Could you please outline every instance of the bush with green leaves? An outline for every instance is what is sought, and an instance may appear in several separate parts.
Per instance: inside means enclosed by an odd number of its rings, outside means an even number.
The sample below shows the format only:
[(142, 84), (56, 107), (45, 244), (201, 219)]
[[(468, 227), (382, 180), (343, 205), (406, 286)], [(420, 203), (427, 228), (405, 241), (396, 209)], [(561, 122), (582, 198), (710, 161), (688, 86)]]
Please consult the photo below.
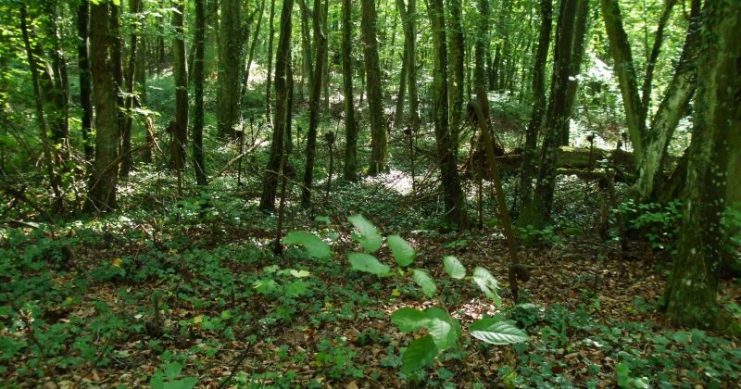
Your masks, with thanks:
[[(391, 235), (385, 238), (385, 242), (391, 253), (396, 265), (395, 269), (379, 260), (375, 254), (384, 245), (384, 238), (373, 224), (361, 215), (354, 215), (347, 218), (354, 227), (352, 237), (362, 250), (346, 254), (352, 269), (380, 277), (389, 277), (394, 276), (411, 278), (427, 298), (435, 298), (438, 294), (437, 284), (426, 269), (411, 268), (416, 258), (416, 251), (413, 246), (399, 235)], [(452, 316), (446, 307), (433, 306), (424, 310), (408, 307), (397, 309), (391, 316), (391, 320), (403, 333), (425, 333), (412, 341), (404, 351), (401, 358), (401, 370), (406, 373), (412, 373), (429, 365), (443, 352), (458, 347), (463, 331), (460, 321)], [(486, 343), (496, 345), (507, 345), (528, 341), (528, 336), (512, 322), (498, 316), (482, 318), (470, 324), (468, 328), (469, 335)], [(455, 256), (445, 256), (442, 261), (445, 271), (451, 279), (461, 281), (468, 280), (480, 289), (486, 297), (496, 305), (501, 306), (502, 302), (498, 292), (498, 281), (484, 267), (476, 267), (469, 276), (464, 265)], [(332, 255), (329, 245), (317, 236), (308, 232), (299, 231), (290, 233), (283, 239), (283, 243), (303, 246), (308, 255), (317, 258), (328, 258)]]

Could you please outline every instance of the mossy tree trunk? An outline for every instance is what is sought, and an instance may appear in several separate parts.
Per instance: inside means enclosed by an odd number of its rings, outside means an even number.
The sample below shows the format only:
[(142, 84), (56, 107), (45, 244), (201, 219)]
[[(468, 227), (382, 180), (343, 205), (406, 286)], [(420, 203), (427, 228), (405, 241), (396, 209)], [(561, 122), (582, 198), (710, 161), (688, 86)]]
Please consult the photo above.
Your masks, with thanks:
[(682, 226), (680, 232), (678, 248), (666, 289), (667, 316), (674, 322), (683, 325), (724, 329), (734, 325), (723, 321), (716, 300), (724, 239), (721, 227), (721, 218), (725, 208), (728, 162), (731, 153), (729, 139), (741, 130), (741, 77), (741, 43), (738, 39), (738, 32), (740, 27), (741, 3), (734, 1), (712, 1), (705, 4), (702, 17), (704, 25), (698, 67), (704, 70), (699, 74), (694, 121), (694, 127), (689, 157)]

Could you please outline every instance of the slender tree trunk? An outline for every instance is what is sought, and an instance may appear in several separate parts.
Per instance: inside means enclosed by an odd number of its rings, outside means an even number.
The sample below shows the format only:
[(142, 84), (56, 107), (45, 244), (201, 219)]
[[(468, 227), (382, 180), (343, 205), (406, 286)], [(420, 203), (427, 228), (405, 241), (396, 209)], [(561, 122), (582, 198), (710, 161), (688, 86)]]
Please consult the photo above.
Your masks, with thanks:
[(245, 66), (244, 75), (244, 79), (242, 87), (242, 93), (241, 95), (242, 105), (244, 105), (248, 88), (248, 83), (252, 64), (257, 43), (260, 37), (260, 34), (264, 12), (265, 0), (262, 0), (260, 4), (258, 20), (256, 25), (253, 39), (249, 49), (248, 58)]
[[(131, 136), (133, 120), (134, 95), (136, 91), (135, 86), (135, 80), (137, 61), (138, 45), (139, 39), (137, 35), (137, 27), (138, 23), (134, 22), (130, 27), (131, 31), (129, 49), (129, 58), (126, 77), (125, 81), (126, 83), (127, 96), (125, 100), (125, 118), (122, 130), (122, 146), (121, 150), (122, 156), (121, 166), (119, 172), (122, 177), (127, 177), (132, 167), (133, 161), (131, 142)], [(129, 13), (136, 14), (140, 13), (141, 0), (129, 0)]]
[(196, 180), (199, 185), (207, 185), (207, 178), (205, 167), (203, 144), (204, 114), (204, 90), (205, 76), (204, 72), (205, 50), (205, 11), (204, 0), (195, 0), (195, 19), (194, 42), (195, 49), (194, 58), (194, 64), (192, 76), (194, 81), (194, 114), (192, 132), (193, 163), (195, 172)]
[(66, 170), (65, 161), (69, 153), (69, 131), (68, 127), (69, 111), (69, 86), (67, 70), (60, 31), (59, 5), (58, 1), (49, 1), (44, 4), (42, 9), (47, 13), (49, 19), (46, 24), (46, 28), (50, 41), (49, 55), (51, 68), (48, 72), (49, 89), (44, 92), (46, 99), (53, 109), (48, 114), (52, 140), (58, 151), (54, 153), (56, 162), (62, 170)]
[(175, 4), (176, 10), (173, 14), (173, 24), (176, 34), (173, 44), (174, 63), (175, 99), (175, 118), (172, 136), (170, 166), (180, 172), (184, 169), (186, 153), (188, 121), (188, 100), (187, 77), (184, 33), (185, 7), (185, 0), (177, 0)]
[(600, 0), (602, 13), (609, 41), (610, 51), (613, 61), (614, 70), (617, 77), (623, 100), (628, 130), (636, 159), (641, 158), (646, 130), (645, 119), (642, 114), (643, 110), (638, 91), (636, 75), (632, 54), (627, 35), (623, 27), (618, 0)]
[(574, 33), (576, 10), (580, 7), (579, 2), (588, 0), (562, 0), (560, 7), (554, 56), (554, 65), (548, 109), (545, 125), (546, 131), (542, 147), (536, 190), (531, 206), (523, 216), (525, 225), (532, 225), (539, 228), (550, 222), (555, 183), (559, 139), (569, 119), (566, 105), (566, 101), (573, 51)]
[(403, 124), (404, 118), (404, 113), (405, 93), (407, 88), (408, 58), (408, 52), (404, 49), (402, 57), (402, 67), (400, 71), (399, 80), (399, 85), (395, 107), (394, 116), (394, 128), (401, 128)]
[(540, 0), (540, 15), (541, 23), (539, 33), (538, 44), (534, 62), (532, 87), (534, 100), (530, 118), (527, 126), (523, 160), (520, 179), (520, 203), (523, 210), (531, 207), (532, 195), (532, 180), (536, 170), (534, 160), (537, 148), (537, 140), (543, 121), (546, 105), (545, 87), (546, 81), (546, 64), (549, 50), (552, 25), (552, 0)]
[(266, 117), (269, 122), (270, 120), (272, 103), (271, 102), (271, 96), (272, 86), (271, 86), (273, 66), (273, 51), (274, 29), (275, 3), (276, 0), (270, 0), (269, 22), (268, 29), (268, 39), (267, 70), (265, 94), (266, 98), (265, 105), (266, 103)]
[(89, 56), (89, 24), (90, 4), (89, 0), (81, 0), (78, 7), (77, 20), (77, 28), (79, 40), (78, 47), (78, 58), (80, 98), (80, 105), (82, 110), (81, 127), (85, 160), (91, 162), (93, 158), (94, 149), (93, 142), (91, 138), (93, 111), (91, 95), (92, 91)]
[(645, 74), (642, 86), (641, 93), (642, 110), (641, 114), (643, 118), (648, 118), (648, 112), (650, 107), (652, 84), (655, 66), (659, 56), (666, 26), (670, 18), (673, 8), (677, 1), (678, 0), (666, 0), (664, 4), (664, 8), (657, 26), (656, 36), (653, 44), (651, 52), (647, 60)]
[(440, 167), (446, 210), (446, 219), (460, 229), (465, 228), (467, 221), (465, 206), (465, 199), (460, 185), (455, 154), (448, 125), (447, 56), (444, 9), (442, 0), (430, 0), (428, 11), (431, 24), (433, 49), (433, 113), (438, 163)]
[(699, 64), (698, 90), (693, 133), (689, 159), (682, 226), (680, 231), (678, 248), (666, 290), (667, 316), (676, 323), (683, 325), (727, 329), (738, 335), (740, 329), (737, 321), (724, 318), (716, 302), (720, 265), (725, 237), (721, 227), (721, 220), (725, 207), (728, 161), (731, 152), (729, 138), (740, 131), (739, 98), (741, 94), (741, 42), (738, 38), (739, 18), (741, 11), (741, 3), (732, 1), (707, 2), (703, 11), (704, 31)]
[(48, 127), (43, 105), (44, 105), (42, 94), (40, 87), (39, 65), (32, 49), (26, 4), (22, 2), (20, 10), (20, 25), (23, 37), (24, 45), (32, 78), (36, 114), (39, 127), (39, 139), (42, 146), (42, 150), (44, 162), (53, 195), (52, 206), (54, 213), (60, 213), (63, 209), (63, 201), (61, 193), (61, 181), (57, 173), (55, 172), (54, 161), (48, 139), (47, 131)]
[(387, 170), (387, 129), (383, 114), (383, 106), (381, 84), (381, 77), (377, 44), (377, 14), (374, 0), (361, 0), (362, 12), (361, 25), (364, 50), (366, 81), (371, 129), (371, 159), (368, 174), (374, 176)]
[(454, 155), (458, 155), (459, 139), (459, 135), (462, 124), (462, 110), (464, 102), (464, 74), (465, 44), (462, 22), (462, 9), (460, 0), (448, 0), (450, 15), (449, 29), (450, 33), (450, 45), (449, 50), (450, 56), (449, 60), (450, 64), (449, 91), (450, 121), (451, 145)]
[(323, 78), (324, 62), (326, 58), (325, 52), (327, 48), (326, 24), (327, 16), (323, 11), (321, 0), (315, 0), (314, 3), (315, 16), (313, 25), (314, 27), (314, 41), (316, 49), (316, 57), (312, 87), (310, 99), (309, 116), (309, 126), (307, 134), (306, 159), (301, 201), (302, 205), (307, 208), (311, 205), (311, 193), (313, 186), (313, 173), (316, 154), (317, 132)]
[(241, 72), (243, 67), (242, 62), (243, 41), (242, 24), (242, 2), (238, 0), (221, 0), (220, 5), (221, 11), (220, 30), (218, 86), (216, 115), (218, 123), (218, 132), (220, 136), (233, 138), (236, 136), (235, 127), (239, 121), (241, 104), (240, 91)]
[[(579, 81), (579, 76), (581, 69), (581, 64), (585, 49), (584, 44), (587, 33), (589, 14), (589, 1), (580, 1), (576, 12), (572, 46), (572, 55), (570, 67), (570, 73), (565, 104), (568, 116), (573, 115)], [(569, 120), (567, 120), (560, 136), (560, 140), (559, 145), (565, 146), (569, 144), (570, 131)]]
[(118, 102), (115, 63), (115, 55), (116, 47), (109, 23), (111, 19), (112, 8), (117, 7), (109, 2), (99, 2), (91, 4), (90, 32), (91, 58), (91, 64), (95, 109), (95, 126), (96, 134), (95, 157), (88, 197), (87, 210), (93, 212), (106, 212), (116, 207), (116, 191), (119, 161), (120, 131), (118, 116)]
[(416, 42), (417, 30), (417, 11), (416, 0), (408, 0), (407, 7), (407, 24), (404, 28), (405, 40), (405, 49), (408, 53), (408, 68), (407, 72), (408, 92), (410, 123), (413, 132), (416, 133), (420, 126), (419, 107), (419, 100), (417, 82), (417, 46)]
[[(307, 8), (306, 1), (308, 0), (299, 0), (299, 5), (301, 12), (301, 36), (302, 58), (302, 80), (306, 79), (308, 82), (307, 88), (310, 94), (313, 89), (313, 82), (314, 78), (313, 65), (313, 55), (312, 40), (309, 26), (310, 22), (315, 23), (314, 17), (312, 11)], [(303, 99), (304, 93), (303, 87), (299, 94)]]
[(353, 89), (352, 48), (352, 5), (351, 0), (342, 0), (342, 54), (343, 86), (345, 121), (345, 144), (344, 167), (344, 178), (349, 181), (357, 181), (357, 144), (358, 130), (355, 115)]
[(276, 58), (275, 80), (276, 92), (276, 104), (274, 126), (269, 160), (263, 181), (263, 190), (260, 205), (260, 209), (274, 211), (279, 176), (284, 173), (281, 169), (281, 163), (285, 149), (284, 141), (286, 137), (288, 116), (290, 111), (289, 100), (289, 83), (287, 79), (288, 68), (290, 64), (290, 54), (292, 26), (291, 17), (293, 6), (293, 0), (283, 0), (283, 7), (280, 22), (280, 33)]
[(701, 0), (692, 0), (691, 21), (680, 59), (672, 79), (652, 123), (650, 131), (646, 134), (644, 152), (638, 161), (638, 178), (635, 184), (638, 200), (643, 201), (649, 201), (656, 198), (660, 186), (661, 167), (666, 155), (667, 146), (680, 120), (685, 114), (689, 103), (694, 93), (697, 76), (696, 59), (696, 53), (699, 52)]

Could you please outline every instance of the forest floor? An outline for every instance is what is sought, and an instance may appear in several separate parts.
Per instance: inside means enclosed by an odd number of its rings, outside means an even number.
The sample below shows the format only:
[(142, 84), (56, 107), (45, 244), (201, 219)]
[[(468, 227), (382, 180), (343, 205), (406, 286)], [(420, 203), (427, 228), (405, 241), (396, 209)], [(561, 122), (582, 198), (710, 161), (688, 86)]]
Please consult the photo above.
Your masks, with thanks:
[[(313, 214), (289, 203), (287, 230), (311, 230), (331, 243), (333, 254), (330, 260), (310, 259), (298, 248), (289, 247), (278, 257), (270, 249), (275, 233), (276, 217), (260, 212), (244, 190), (213, 182), (207, 191), (173, 198), (172, 182), (150, 176), (131, 183), (120, 211), (105, 217), (5, 229), (0, 232), (0, 380), (4, 387), (209, 387), (558, 387), (668, 387), (681, 386), (738, 387), (741, 357), (737, 341), (699, 330), (672, 328), (657, 310), (664, 284), (667, 254), (636, 246), (627, 261), (619, 256), (616, 244), (598, 239), (588, 204), (574, 211), (569, 195), (590, 199), (590, 188), (576, 185), (557, 201), (557, 212), (575, 223), (537, 233), (543, 243), (522, 249), (523, 262), (532, 270), (530, 280), (520, 286), (523, 303), (513, 307), (506, 280), (509, 258), (495, 219), (484, 219), (486, 227), (462, 233), (445, 233), (435, 206), (395, 193), (380, 182), (337, 185), (330, 203), (318, 199)], [(399, 306), (425, 307), (443, 305), (465, 325), (485, 315), (504, 314), (527, 332), (529, 341), (511, 346), (491, 346), (464, 335), (458, 347), (444, 353), (432, 366), (410, 375), (400, 372), (401, 352), (417, 334), (402, 334), (388, 317)], [(427, 269), (438, 284), (440, 299), (427, 300), (412, 281), (399, 277), (380, 278), (351, 270), (344, 253), (354, 248), (347, 215), (362, 213), (385, 234), (398, 233), (418, 249), (414, 267)], [(471, 284), (445, 278), (441, 259), (454, 254), (466, 267), (485, 266), (500, 281), (504, 308), (498, 309)], [(738, 318), (741, 295), (735, 281), (723, 281), (720, 299)], [(381, 249), (379, 260), (392, 263), (387, 248)]]

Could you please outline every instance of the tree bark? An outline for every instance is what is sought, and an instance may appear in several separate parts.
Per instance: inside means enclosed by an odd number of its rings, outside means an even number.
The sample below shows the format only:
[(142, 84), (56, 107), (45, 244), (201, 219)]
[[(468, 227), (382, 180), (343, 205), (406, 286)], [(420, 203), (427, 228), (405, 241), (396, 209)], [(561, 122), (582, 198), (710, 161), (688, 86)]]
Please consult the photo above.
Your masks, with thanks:
[(355, 116), (353, 88), (352, 49), (352, 5), (351, 0), (342, 0), (342, 54), (343, 86), (345, 121), (345, 149), (343, 174), (345, 179), (349, 181), (357, 181), (357, 144), (358, 130)]
[(89, 56), (89, 24), (90, 4), (89, 0), (81, 0), (78, 7), (77, 20), (77, 28), (79, 40), (78, 47), (78, 58), (80, 98), (80, 105), (82, 110), (81, 125), (81, 129), (83, 141), (83, 148), (86, 161), (90, 162), (93, 158), (94, 149), (91, 137), (93, 112), (92, 101), (91, 97), (92, 91)]
[(324, 14), (321, 0), (315, 0), (314, 3), (315, 16), (314, 21), (314, 41), (316, 49), (316, 57), (313, 80), (310, 99), (309, 114), (309, 126), (307, 134), (306, 155), (306, 160), (303, 183), (301, 202), (306, 209), (311, 205), (311, 193), (313, 186), (313, 172), (316, 153), (317, 130), (319, 119), (320, 102), (322, 89), (327, 46), (327, 38), (326, 34), (327, 24), (327, 14)]
[(276, 0), (270, 0), (270, 5), (268, 31), (267, 66), (266, 87), (265, 91), (266, 117), (268, 121), (270, 121), (271, 111), (271, 94), (272, 88), (271, 84), (273, 67), (273, 51), (274, 29), (275, 3)]
[[(135, 80), (137, 61), (139, 39), (137, 34), (138, 22), (135, 22), (130, 26), (131, 32), (129, 39), (129, 57), (126, 78), (125, 77), (127, 95), (125, 102), (125, 115), (124, 124), (122, 130), (122, 146), (121, 151), (122, 155), (122, 159), (119, 173), (123, 178), (127, 177), (132, 167), (133, 161), (131, 141), (131, 136), (134, 112), (133, 113), (135, 88), (136, 83)], [(139, 14), (141, 4), (140, 0), (129, 0), (129, 13), (134, 14)]]
[(536, 170), (534, 159), (536, 153), (538, 136), (542, 124), (546, 106), (545, 85), (546, 62), (548, 57), (552, 24), (552, 0), (540, 0), (540, 14), (541, 22), (537, 50), (534, 63), (532, 84), (534, 100), (530, 118), (527, 126), (523, 160), (520, 178), (520, 203), (522, 208), (526, 209), (531, 206), (532, 198), (532, 180)]
[(238, 0), (221, 0), (220, 5), (221, 12), (219, 44), (219, 60), (217, 104), (216, 114), (218, 123), (218, 134), (223, 137), (235, 138), (236, 134), (235, 127), (240, 119), (241, 97), (240, 93), (243, 51), (242, 12), (242, 2)]
[(460, 179), (458, 173), (456, 159), (449, 129), (448, 117), (447, 47), (445, 28), (445, 12), (442, 0), (429, 0), (428, 13), (431, 23), (433, 50), (433, 113), (438, 163), (440, 168), (446, 211), (446, 219), (459, 229), (465, 228), (467, 224), (464, 196), (460, 184)]
[(386, 121), (384, 120), (380, 69), (377, 44), (377, 18), (375, 0), (361, 0), (362, 12), (361, 25), (364, 50), (366, 81), (366, 88), (368, 100), (371, 129), (371, 159), (368, 174), (374, 176), (387, 170), (387, 134)]
[(608, 38), (615, 73), (617, 77), (622, 96), (630, 139), (635, 151), (635, 155), (640, 158), (643, 152), (644, 140), (646, 132), (645, 118), (642, 114), (643, 110), (641, 101), (638, 92), (638, 87), (632, 54), (627, 35), (623, 27), (618, 0), (600, 0), (602, 12)]
[(175, 4), (176, 9), (173, 13), (173, 25), (176, 33), (173, 45), (174, 78), (175, 84), (175, 118), (174, 125), (172, 129), (172, 136), (170, 160), (171, 167), (178, 171), (183, 171), (185, 163), (187, 139), (188, 117), (188, 102), (187, 75), (184, 34), (185, 4), (185, 0), (178, 0)]
[(293, 0), (283, 0), (283, 7), (280, 22), (280, 33), (276, 58), (275, 78), (276, 96), (276, 104), (274, 126), (269, 160), (263, 181), (263, 190), (259, 207), (264, 210), (274, 211), (279, 176), (284, 173), (281, 168), (281, 163), (285, 149), (285, 142), (288, 116), (290, 111), (289, 102), (290, 91), (287, 76), (290, 57), (290, 41), (292, 29), (291, 17), (293, 5)]
[(193, 163), (195, 172), (196, 180), (199, 185), (207, 185), (207, 177), (205, 169), (203, 146), (204, 112), (204, 91), (205, 75), (204, 71), (205, 51), (205, 11), (204, 0), (195, 0), (195, 19), (194, 42), (195, 49), (194, 58), (194, 64), (192, 76), (194, 81), (194, 114), (192, 132), (192, 143)]
[(23, 37), (24, 45), (31, 74), (34, 94), (34, 102), (39, 129), (39, 138), (42, 148), (42, 153), (51, 189), (53, 194), (52, 205), (52, 209), (54, 213), (58, 213), (62, 211), (63, 207), (63, 201), (61, 193), (61, 181), (55, 170), (53, 154), (50, 147), (47, 133), (48, 125), (44, 110), (44, 103), (40, 85), (39, 64), (35, 56), (34, 51), (31, 45), (31, 36), (29, 29), (27, 10), (26, 4), (22, 2), (20, 10), (20, 25)]
[[(578, 4), (576, 12), (572, 46), (572, 56), (570, 68), (570, 73), (566, 98), (566, 109), (568, 117), (573, 114), (579, 82), (579, 76), (581, 69), (581, 65), (585, 49), (584, 45), (589, 21), (589, 1), (583, 1)], [(560, 145), (565, 146), (569, 145), (570, 131), (570, 127), (568, 119), (560, 136)]]
[(92, 75), (95, 109), (95, 128), (96, 134), (95, 157), (88, 196), (87, 210), (93, 212), (106, 212), (116, 207), (116, 190), (118, 173), (120, 138), (120, 130), (118, 118), (118, 99), (114, 58), (116, 48), (109, 24), (113, 4), (103, 1), (91, 4), (90, 35)]
[(740, 99), (741, 93), (741, 43), (738, 39), (739, 16), (741, 12), (741, 3), (732, 1), (706, 2), (703, 12), (704, 30), (698, 67), (704, 70), (698, 76), (698, 92), (694, 121), (695, 125), (690, 149), (682, 226), (680, 231), (678, 248), (666, 289), (667, 316), (674, 322), (681, 325), (720, 329), (733, 329), (738, 335), (740, 326), (732, 320), (724, 320), (716, 301), (723, 246), (725, 239), (721, 226), (721, 219), (725, 206), (728, 164), (730, 154), (729, 137), (741, 129)]
[(567, 92), (573, 52), (574, 32), (576, 11), (579, 7), (579, 2), (589, 0), (563, 0), (560, 6), (554, 53), (554, 64), (548, 108), (545, 124), (546, 131), (541, 151), (538, 179), (534, 196), (531, 206), (527, 208), (522, 216), (524, 225), (532, 225), (539, 229), (550, 222), (555, 184), (559, 139), (567, 124), (569, 117), (566, 105)]
[(681, 56), (674, 75), (655, 116), (650, 130), (646, 136), (644, 151), (638, 161), (638, 178), (635, 187), (639, 201), (650, 201), (656, 199), (660, 188), (661, 167), (666, 156), (667, 147), (679, 122), (684, 115), (695, 90), (697, 76), (696, 59), (696, 53), (700, 50), (699, 45), (701, 0), (693, 0), (692, 5), (690, 26), (688, 30)]
[(449, 91), (450, 123), (451, 145), (454, 155), (458, 155), (459, 140), (459, 136), (462, 125), (462, 112), (464, 101), (464, 73), (465, 45), (462, 21), (462, 9), (460, 0), (448, 0), (450, 15), (449, 29), (450, 33), (450, 45), (449, 50), (450, 56), (449, 60), (450, 64)]

